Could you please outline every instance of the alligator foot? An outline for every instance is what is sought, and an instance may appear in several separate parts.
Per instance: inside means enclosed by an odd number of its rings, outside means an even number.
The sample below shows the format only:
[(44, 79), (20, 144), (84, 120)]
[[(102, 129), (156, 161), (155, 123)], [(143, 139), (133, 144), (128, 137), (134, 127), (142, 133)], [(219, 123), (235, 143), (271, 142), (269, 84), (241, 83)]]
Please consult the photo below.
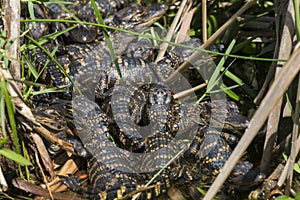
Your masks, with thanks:
[(83, 192), (79, 177), (77, 177), (73, 175), (69, 174), (71, 175), (66, 176), (60, 175), (58, 175), (60, 179), (60, 182), (67, 186), (67, 187), (73, 191), (78, 193), (82, 193)]

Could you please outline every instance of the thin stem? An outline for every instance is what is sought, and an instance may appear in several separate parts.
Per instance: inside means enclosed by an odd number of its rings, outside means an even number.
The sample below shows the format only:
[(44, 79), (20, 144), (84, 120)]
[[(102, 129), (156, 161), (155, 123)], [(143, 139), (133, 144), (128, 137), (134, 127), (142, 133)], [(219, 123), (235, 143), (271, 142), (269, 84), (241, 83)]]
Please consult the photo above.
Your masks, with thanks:
[(204, 44), (207, 40), (207, 5), (206, 0), (202, 0), (202, 38)]
[[(174, 31), (181, 17), (184, 7), (186, 6), (187, 0), (183, 0), (178, 11), (177, 12), (175, 17), (166, 36), (164, 39), (167, 41), (170, 41), (174, 33)], [(155, 61), (156, 64), (164, 55), (168, 46), (168, 43), (162, 43), (160, 46), (160, 50)]]

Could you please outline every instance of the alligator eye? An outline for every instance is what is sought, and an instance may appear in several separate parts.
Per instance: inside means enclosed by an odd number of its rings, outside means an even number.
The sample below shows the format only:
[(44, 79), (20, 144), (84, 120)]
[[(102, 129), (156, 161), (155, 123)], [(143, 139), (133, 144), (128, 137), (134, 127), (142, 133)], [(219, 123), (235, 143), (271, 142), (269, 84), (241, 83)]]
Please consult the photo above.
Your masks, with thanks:
[(234, 135), (230, 135), (228, 138), (228, 143), (233, 144), (237, 144), (239, 139), (235, 136)]

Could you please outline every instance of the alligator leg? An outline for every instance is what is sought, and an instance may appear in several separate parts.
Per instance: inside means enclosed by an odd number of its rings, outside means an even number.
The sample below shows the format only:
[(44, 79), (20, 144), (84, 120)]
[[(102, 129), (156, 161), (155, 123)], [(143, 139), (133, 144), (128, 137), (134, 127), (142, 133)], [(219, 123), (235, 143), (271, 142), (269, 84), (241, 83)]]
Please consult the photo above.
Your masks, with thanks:
[[(232, 151), (226, 141), (220, 135), (217, 130), (205, 128), (201, 131), (205, 132), (204, 137), (199, 150), (196, 156), (198, 164), (197, 164), (202, 175), (202, 179), (205, 183), (209, 183), (213, 181), (222, 169), (225, 163), (231, 155)], [(254, 168), (252, 163), (248, 161), (240, 161), (234, 168), (230, 176), (228, 181), (232, 184), (239, 185), (245, 185), (245, 186), (254, 184), (253, 182), (257, 183), (257, 178), (259, 175), (259, 171)]]

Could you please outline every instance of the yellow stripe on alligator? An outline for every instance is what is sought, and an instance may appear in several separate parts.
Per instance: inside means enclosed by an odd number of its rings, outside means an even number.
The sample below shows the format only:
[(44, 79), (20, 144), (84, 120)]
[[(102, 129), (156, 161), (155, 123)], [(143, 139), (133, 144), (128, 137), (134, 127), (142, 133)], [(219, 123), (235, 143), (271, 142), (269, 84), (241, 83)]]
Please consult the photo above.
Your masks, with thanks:
[(126, 186), (122, 185), (120, 188), (120, 189), (117, 190), (117, 198), (116, 199), (122, 198), (124, 193), (126, 192)]
[(100, 193), (98, 195), (100, 200), (107, 200), (107, 193), (105, 192)]

